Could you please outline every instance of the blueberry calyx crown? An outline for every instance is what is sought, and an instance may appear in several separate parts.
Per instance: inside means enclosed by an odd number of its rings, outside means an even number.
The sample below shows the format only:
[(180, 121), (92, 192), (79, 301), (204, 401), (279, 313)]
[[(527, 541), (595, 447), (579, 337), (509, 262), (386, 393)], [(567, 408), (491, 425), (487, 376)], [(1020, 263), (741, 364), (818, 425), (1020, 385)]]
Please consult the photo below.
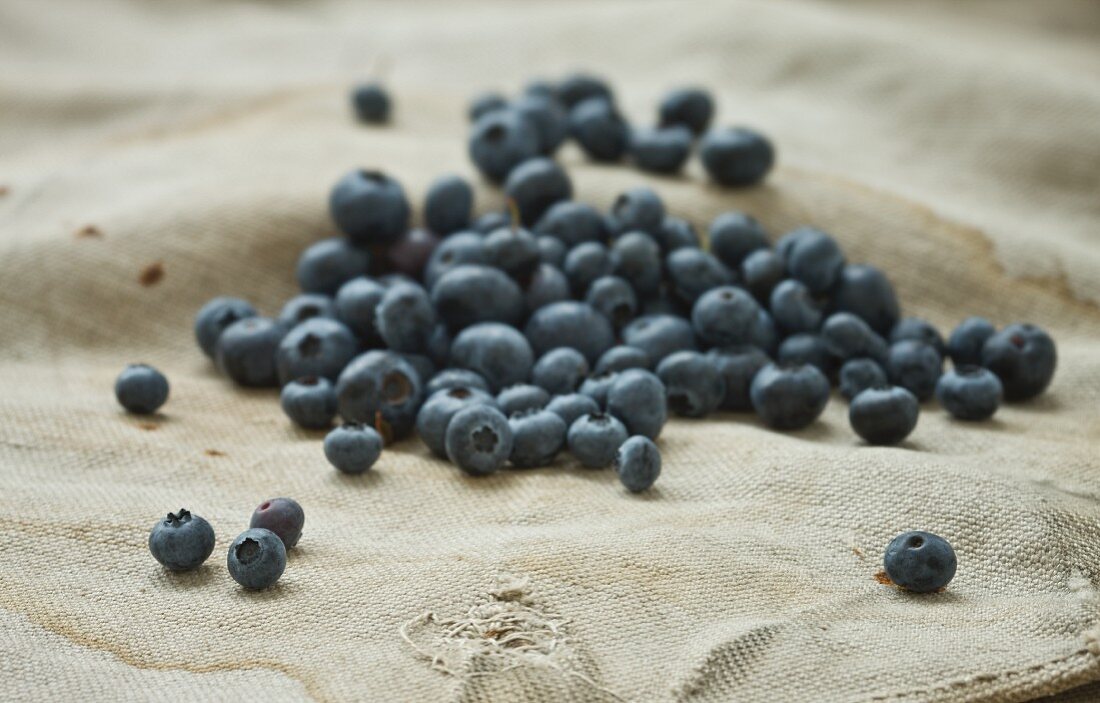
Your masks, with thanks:
[(176, 525), (189, 522), (191, 521), (191, 513), (182, 507), (176, 514), (169, 512), (164, 522), (169, 525)]

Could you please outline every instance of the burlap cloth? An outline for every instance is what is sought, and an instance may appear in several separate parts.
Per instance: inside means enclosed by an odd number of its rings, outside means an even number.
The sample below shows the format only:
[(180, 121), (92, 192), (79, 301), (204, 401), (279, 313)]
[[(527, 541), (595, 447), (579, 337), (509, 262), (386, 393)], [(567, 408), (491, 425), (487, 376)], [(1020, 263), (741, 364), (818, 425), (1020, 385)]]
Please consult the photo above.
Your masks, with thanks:
[[(1100, 680), (1100, 412), (1100, 10), (1091, 2), (995, 3), (390, 3), (2, 0), (0, 7), (0, 273), (0, 699), (500, 701), (868, 701), (1023, 701)], [(292, 266), (303, 245), (334, 232), (323, 208), (328, 187), (346, 168), (380, 166), (400, 178), (418, 199), (432, 176), (448, 170), (466, 173), (464, 105), (472, 92), (588, 66), (614, 80), (627, 113), (644, 122), (667, 86), (697, 81), (717, 91), (723, 121), (757, 125), (776, 138), (782, 163), (764, 188), (733, 192), (706, 186), (695, 163), (684, 179), (648, 179), (632, 169), (589, 165), (572, 146), (561, 153), (582, 198), (604, 207), (620, 189), (649, 180), (677, 213), (701, 225), (726, 208), (748, 209), (776, 233), (809, 223), (834, 232), (853, 260), (875, 262), (894, 278), (905, 308), (948, 329), (967, 314), (1041, 323), (1058, 339), (1061, 365), (1049, 394), (975, 426), (953, 422), (930, 403), (910, 441), (898, 449), (860, 446), (837, 399), (814, 427), (791, 435), (766, 431), (749, 416), (673, 422), (662, 439), (665, 473), (648, 496), (626, 496), (610, 471), (582, 471), (566, 459), (555, 468), (468, 479), (411, 440), (385, 453), (376, 471), (360, 480), (341, 476), (325, 463), (317, 434), (292, 429), (271, 392), (236, 391), (213, 371), (190, 339), (192, 313), (214, 293), (244, 295), (270, 314), (294, 291)], [(259, 500), (292, 495), (306, 507), (306, 533), (278, 587), (256, 595), (236, 588), (224, 567), (225, 550)], [(917, 528), (947, 535), (959, 553), (959, 576), (942, 596), (913, 598), (875, 581), (884, 544), (898, 531)], [(219, 538), (213, 558), (196, 574), (168, 575), (147, 554), (146, 533), (158, 516), (184, 505), (211, 520)], [(154, 362), (172, 379), (172, 397), (152, 421), (123, 415), (111, 395), (112, 380), (125, 362)], [(397, 98), (396, 122), (384, 130), (355, 126), (345, 105), (347, 85), (380, 56)], [(1100, 687), (1084, 687), (1061, 701), (1100, 700)], [(499, 206), (499, 194), (482, 188), (478, 208)]]

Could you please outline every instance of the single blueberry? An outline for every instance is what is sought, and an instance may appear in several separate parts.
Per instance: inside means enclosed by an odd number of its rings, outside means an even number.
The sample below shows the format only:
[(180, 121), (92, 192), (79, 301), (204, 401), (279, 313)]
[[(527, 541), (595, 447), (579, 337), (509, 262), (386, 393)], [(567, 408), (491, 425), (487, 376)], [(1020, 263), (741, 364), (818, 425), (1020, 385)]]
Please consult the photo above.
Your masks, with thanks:
[(504, 194), (514, 202), (523, 224), (527, 226), (533, 225), (556, 203), (570, 200), (573, 190), (571, 181), (566, 171), (556, 162), (544, 156), (523, 161), (510, 172), (504, 185)]
[(157, 411), (167, 399), (169, 394), (169, 384), (167, 378), (158, 370), (146, 364), (130, 364), (117, 377), (114, 388), (117, 401), (129, 412), (136, 414), (151, 414)]
[(869, 358), (854, 358), (842, 364), (839, 373), (839, 385), (841, 396), (850, 401), (865, 389), (888, 385), (888, 378), (886, 373), (878, 362)]
[(538, 235), (537, 240), (539, 252), (539, 258), (541, 263), (550, 265), (560, 269), (564, 266), (565, 259), (568, 249), (563, 241), (551, 235)]
[(917, 423), (919, 415), (919, 403), (915, 395), (904, 388), (892, 386), (870, 388), (861, 392), (852, 399), (849, 409), (849, 420), (853, 430), (869, 444), (882, 445), (892, 445), (900, 443), (912, 432)]
[(600, 355), (615, 344), (615, 337), (611, 322), (588, 304), (574, 301), (561, 301), (542, 307), (531, 316), (524, 329), (524, 333), (537, 356), (557, 347), (570, 347), (582, 353), (590, 364), (594, 364)]
[(709, 290), (698, 298), (693, 306), (691, 318), (696, 336), (706, 344), (714, 346), (722, 346), (752, 343), (755, 329), (758, 324), (760, 309), (755, 299), (744, 289), (733, 286), (723, 286)]
[(786, 269), (790, 277), (802, 282), (814, 294), (823, 294), (829, 291), (839, 279), (844, 269), (846, 261), (843, 253), (834, 239), (829, 235), (819, 230), (807, 227), (803, 227), (788, 233), (777, 244), (777, 250), (784, 258)]
[(333, 237), (316, 242), (305, 249), (299, 257), (296, 269), (296, 275), (299, 286), (303, 292), (333, 295), (346, 282), (358, 276), (366, 274), (370, 266), (370, 256), (367, 251), (356, 246), (344, 237)]
[(380, 335), (391, 350), (408, 353), (424, 353), (428, 348), (432, 335), (436, 333), (436, 311), (426, 291), (417, 284), (400, 284), (389, 287), (379, 304), (376, 313), (376, 324)]
[(659, 124), (663, 126), (681, 125), (689, 129), (692, 134), (699, 135), (705, 132), (709, 126), (714, 113), (714, 102), (709, 92), (701, 88), (687, 87), (669, 91), (661, 100), (658, 111)]
[(326, 378), (315, 376), (305, 376), (289, 382), (281, 389), (280, 402), (284, 413), (298, 426), (308, 429), (321, 429), (329, 427), (337, 412), (337, 400), (335, 390), (331, 382)]
[(553, 236), (563, 242), (568, 249), (584, 242), (601, 242), (606, 240), (608, 235), (605, 221), (600, 212), (590, 205), (573, 201), (560, 201), (549, 207), (533, 227), (536, 234)]
[(618, 345), (607, 350), (599, 359), (593, 369), (593, 373), (616, 372), (632, 368), (647, 369), (651, 367), (649, 358), (645, 351), (639, 348), (625, 345)]
[(488, 92), (479, 95), (472, 99), (468, 107), (467, 114), (469, 121), (474, 122), (484, 115), (494, 111), (506, 108), (508, 104), (507, 99), (499, 93), (495, 92)]
[(511, 456), (514, 443), (513, 433), (506, 417), (495, 407), (485, 404), (475, 404), (461, 410), (453, 416), (446, 429), (445, 440), (446, 453), (450, 460), (466, 473), (475, 476), (487, 475), (496, 472)]
[(463, 387), (473, 390), (489, 391), (489, 385), (479, 373), (465, 369), (449, 368), (440, 371), (434, 375), (425, 387), (425, 397), (429, 397), (439, 391), (459, 387)]
[(182, 572), (196, 569), (209, 557), (213, 550), (215, 542), (214, 530), (205, 519), (181, 508), (178, 513), (168, 513), (167, 517), (157, 522), (149, 533), (148, 544), (150, 551), (156, 560), (171, 571)]
[(832, 291), (831, 303), (834, 310), (850, 312), (862, 318), (880, 335), (888, 335), (899, 317), (899, 306), (895, 291), (889, 280), (881, 270), (869, 265), (850, 264), (843, 267)]
[(660, 232), (665, 216), (665, 207), (658, 194), (649, 187), (639, 186), (621, 193), (612, 204), (609, 219), (613, 234), (622, 234), (627, 232), (638, 231), (653, 235)]
[(750, 335), (749, 344), (759, 347), (768, 354), (772, 355), (776, 353), (779, 345), (779, 334), (773, 319), (766, 310), (762, 309), (757, 311), (757, 316)]
[(942, 373), (942, 358), (933, 346), (916, 340), (903, 340), (890, 346), (885, 368), (891, 382), (908, 390), (915, 395), (918, 400), (922, 402), (930, 398)]
[(279, 497), (264, 501), (253, 512), (250, 522), (250, 528), (261, 528), (269, 530), (278, 536), (282, 541), (286, 549), (294, 547), (300, 539), (305, 520), (304, 511), (297, 501), (289, 498)]
[(695, 335), (691, 323), (681, 317), (665, 314), (658, 314), (637, 318), (624, 328), (622, 332), (623, 344), (643, 350), (647, 356), (651, 365), (655, 365), (668, 356), (679, 351), (696, 349)]
[(615, 262), (606, 246), (597, 242), (584, 242), (575, 246), (567, 253), (563, 269), (575, 294), (583, 298), (592, 282), (601, 277), (611, 275), (615, 266)]
[(520, 383), (505, 388), (498, 393), (496, 400), (500, 410), (507, 416), (532, 410), (542, 409), (549, 403), (550, 395), (545, 389), (535, 385)]
[(667, 405), (672, 412), (685, 417), (701, 418), (717, 410), (724, 398), (726, 390), (724, 377), (713, 363), (704, 355), (694, 351), (681, 351), (670, 355), (660, 362), (657, 368), (657, 375), (666, 387)]
[(472, 387), (457, 386), (437, 391), (430, 396), (419, 409), (416, 422), (417, 434), (431, 451), (438, 456), (446, 458), (445, 440), (447, 428), (453, 416), (463, 409), (475, 404), (487, 404), (496, 407), (496, 400), (484, 390)]
[(276, 352), (276, 367), (280, 383), (284, 384), (301, 377), (316, 376), (334, 380), (358, 352), (358, 342), (354, 334), (344, 325), (336, 320), (325, 318), (311, 318), (294, 327), (281, 341)]
[(526, 94), (513, 102), (510, 107), (532, 125), (537, 135), (538, 151), (544, 155), (551, 155), (561, 146), (568, 134), (568, 114), (557, 100), (548, 96)]
[(387, 91), (380, 83), (367, 83), (355, 87), (352, 92), (351, 97), (352, 106), (357, 117), (361, 122), (375, 124), (385, 123), (390, 119), (391, 107), (391, 99)]
[(452, 330), (459, 330), (481, 322), (500, 322), (512, 325), (518, 324), (524, 314), (525, 303), (523, 293), (519, 285), (500, 269), (482, 265), (461, 265), (443, 274), (432, 288), (431, 298), (440, 319)]
[(610, 162), (620, 160), (629, 147), (629, 125), (611, 101), (601, 98), (589, 98), (571, 108), (568, 119), (569, 131), (587, 156), (595, 161)]
[(615, 375), (608, 391), (606, 401), (607, 412), (620, 420), (631, 435), (640, 435), (656, 440), (667, 421), (666, 387), (656, 375), (646, 369), (627, 369)]
[(603, 468), (612, 464), (620, 447), (629, 437), (626, 427), (613, 416), (603, 413), (595, 413), (581, 416), (570, 425), (567, 434), (567, 442), (570, 451), (585, 468)]
[(326, 458), (335, 468), (344, 473), (355, 475), (364, 473), (374, 465), (382, 454), (383, 440), (380, 434), (368, 424), (345, 424), (330, 431), (324, 439), (323, 447)]
[(242, 299), (230, 297), (217, 297), (207, 302), (197, 313), (194, 323), (194, 331), (197, 342), (205, 355), (213, 359), (218, 339), (223, 331), (230, 325), (239, 320), (256, 316), (257, 312), (251, 304)]
[(594, 373), (584, 380), (579, 389), (580, 393), (593, 399), (602, 410), (607, 407), (607, 397), (614, 382), (617, 378), (617, 372), (604, 372), (600, 373)]
[(822, 337), (816, 334), (800, 333), (786, 338), (779, 346), (776, 359), (780, 364), (794, 365), (801, 364), (809, 364), (820, 370), (827, 378), (832, 378), (836, 372), (839, 360), (831, 354)]
[(470, 185), (464, 178), (453, 174), (442, 176), (433, 181), (426, 194), (423, 213), (425, 225), (433, 232), (441, 236), (445, 236), (464, 229), (469, 226), (474, 199), (473, 191)]
[(530, 411), (511, 415), (508, 420), (513, 436), (513, 446), (510, 458), (512, 465), (521, 468), (541, 467), (549, 465), (565, 445), (567, 429), (565, 422), (558, 414), (544, 409), (536, 409)]
[(238, 385), (253, 387), (270, 387), (278, 385), (278, 376), (276, 366), (276, 354), (280, 344), (287, 331), (286, 326), (269, 318), (249, 317), (231, 324), (219, 337), (216, 349), (216, 361), (219, 368)]
[(336, 318), (351, 330), (367, 348), (377, 348), (384, 344), (377, 330), (376, 324), (376, 309), (386, 292), (387, 288), (374, 279), (364, 276), (360, 276), (345, 283), (336, 294), (334, 304)]
[(630, 134), (629, 149), (634, 164), (641, 170), (655, 173), (672, 174), (681, 171), (691, 153), (692, 141), (692, 132), (682, 125), (656, 128), (635, 128)]
[(821, 328), (820, 335), (829, 353), (841, 363), (850, 359), (862, 357), (870, 358), (880, 363), (885, 363), (888, 349), (887, 343), (861, 318), (851, 313), (839, 312), (827, 317)]
[(571, 299), (571, 290), (569, 282), (564, 273), (557, 267), (547, 264), (540, 264), (531, 277), (524, 292), (525, 309), (529, 313), (533, 313), (541, 308), (554, 303)]
[(912, 592), (921, 593), (934, 592), (947, 586), (954, 577), (957, 567), (957, 557), (951, 545), (940, 536), (919, 530), (900, 534), (892, 540), (886, 549), (884, 557), (884, 568), (891, 581), (895, 584)]
[(534, 353), (526, 337), (514, 328), (502, 323), (478, 323), (465, 329), (457, 335), (451, 346), (450, 364), (454, 367), (468, 369), (480, 374), (487, 382), (492, 391), (496, 392), (505, 387), (526, 381), (534, 364)]
[(637, 297), (634, 289), (627, 280), (618, 276), (604, 276), (593, 281), (589, 287), (585, 296), (585, 301), (610, 321), (616, 330), (626, 325), (635, 316), (637, 309)]
[(700, 145), (700, 158), (709, 176), (718, 183), (725, 186), (748, 186), (757, 184), (763, 180), (771, 169), (775, 161), (775, 150), (769, 140), (759, 133), (746, 128), (728, 128), (709, 131), (702, 139)]
[(621, 483), (631, 492), (638, 493), (650, 489), (661, 473), (661, 456), (657, 447), (651, 439), (641, 436), (632, 436), (619, 447), (614, 460), (614, 466)]
[(698, 249), (700, 245), (698, 236), (693, 225), (688, 221), (676, 216), (666, 215), (658, 232), (653, 234), (664, 255), (674, 250), (687, 247)]
[[(483, 234), (463, 231), (450, 235), (439, 244), (429, 258), (424, 271), (424, 283), (429, 290), (433, 290), (438, 281), (448, 272), (463, 265), (477, 265), (486, 263), (486, 257)], [(508, 226), (506, 221), (502, 226)]]
[(1027, 400), (1043, 392), (1051, 382), (1057, 363), (1057, 353), (1054, 341), (1043, 329), (1031, 324), (1012, 324), (990, 337), (983, 346), (982, 365), (997, 375), (1003, 386), (1005, 399), (1012, 401)]
[(277, 320), (288, 330), (302, 322), (315, 317), (326, 318), (333, 318), (337, 316), (334, 299), (327, 295), (316, 293), (304, 293), (293, 297), (286, 302), (281, 309)]
[(533, 234), (527, 230), (519, 227), (510, 226), (496, 230), (488, 235), (484, 242), (486, 263), (503, 271), (522, 284), (527, 282), (541, 262), (537, 241)]
[(946, 345), (943, 337), (937, 328), (925, 320), (915, 317), (906, 317), (897, 322), (890, 332), (889, 338), (890, 344), (909, 339), (925, 342), (933, 346), (942, 358), (946, 353)]
[(734, 345), (736, 346), (715, 347), (707, 352), (707, 358), (723, 377), (725, 388), (725, 393), (720, 406), (721, 409), (736, 411), (751, 411), (753, 408), (750, 391), (752, 382), (756, 374), (770, 362), (769, 356), (757, 347), (749, 345)]
[(385, 251), (385, 257), (390, 270), (396, 274), (402, 274), (415, 281), (420, 279), (435, 250), (441, 242), (440, 238), (428, 229), (422, 228), (413, 228), (405, 232), (392, 244)]
[(781, 364), (768, 364), (759, 371), (753, 380), (750, 391), (753, 406), (759, 416), (767, 425), (780, 430), (796, 430), (806, 427), (821, 415), (829, 399), (830, 387), (826, 376), (814, 366), (809, 364)]
[(544, 410), (555, 413), (561, 418), (568, 428), (577, 418), (583, 415), (597, 413), (601, 410), (599, 403), (589, 395), (578, 393), (573, 393), (566, 395), (554, 396)]
[(739, 268), (747, 256), (757, 250), (766, 249), (770, 246), (767, 234), (762, 225), (752, 216), (742, 212), (732, 211), (721, 214), (712, 221), (709, 227), (709, 237), (710, 251), (727, 266), (735, 270)]
[(274, 585), (285, 571), (287, 555), (284, 543), (274, 532), (261, 528), (250, 528), (239, 535), (229, 547), (227, 559), (227, 567), (234, 580), (244, 588), (252, 590), (261, 590)]
[(982, 357), (982, 351), (986, 341), (996, 333), (996, 327), (983, 317), (970, 317), (961, 322), (951, 333), (946, 344), (947, 353), (956, 367), (981, 365)]
[(357, 243), (368, 245), (393, 243), (407, 228), (410, 211), (404, 190), (399, 183), (382, 172), (367, 170), (356, 170), (347, 174), (334, 186), (329, 199), (330, 214), (341, 231)]
[(677, 296), (687, 304), (692, 304), (705, 292), (716, 287), (733, 284), (735, 280), (733, 272), (710, 253), (697, 248), (685, 247), (672, 251), (666, 258), (667, 272)]
[(996, 412), (1003, 397), (1003, 386), (998, 377), (990, 370), (976, 366), (961, 366), (945, 373), (938, 381), (935, 393), (940, 403), (954, 418), (973, 421), (987, 420)]
[(551, 350), (542, 355), (535, 364), (532, 370), (532, 382), (553, 395), (569, 394), (577, 390), (589, 372), (589, 365), (585, 357), (577, 350), (566, 347), (560, 347)]
[(336, 384), (339, 413), (346, 422), (373, 425), (385, 434), (387, 441), (405, 436), (410, 432), (415, 422), (415, 417), (423, 396), (423, 386), (418, 372), (408, 361), (392, 351), (373, 350), (363, 353), (351, 361), (340, 375)]
[(613, 243), (610, 249), (614, 273), (629, 282), (638, 296), (646, 297), (656, 293), (659, 289), (662, 277), (662, 262), (660, 248), (651, 236), (641, 231), (632, 231), (621, 235)]
[(468, 143), (469, 154), (476, 167), (489, 180), (498, 183), (503, 182), (514, 167), (539, 153), (539, 134), (530, 121), (514, 110), (504, 109), (490, 112), (479, 117), (472, 127)]
[(749, 254), (741, 263), (741, 279), (745, 288), (761, 302), (767, 303), (773, 290), (779, 285), (783, 278), (784, 272), (784, 264), (780, 256), (775, 252), (769, 249), (758, 249)]
[(823, 309), (803, 283), (793, 279), (788, 279), (780, 282), (771, 293), (769, 301), (769, 309), (778, 327), (786, 334), (811, 333), (818, 331), (823, 319)]
[(576, 73), (565, 77), (557, 87), (557, 97), (565, 107), (571, 108), (590, 98), (600, 98), (610, 102), (614, 101), (613, 93), (606, 81), (602, 78), (582, 73)]

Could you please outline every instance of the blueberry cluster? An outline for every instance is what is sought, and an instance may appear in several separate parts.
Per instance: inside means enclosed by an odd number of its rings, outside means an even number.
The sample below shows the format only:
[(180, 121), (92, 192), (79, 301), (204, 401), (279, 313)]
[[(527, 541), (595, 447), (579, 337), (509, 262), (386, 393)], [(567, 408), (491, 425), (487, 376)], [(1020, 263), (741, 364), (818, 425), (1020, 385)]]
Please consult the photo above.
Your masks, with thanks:
[[(263, 502), (253, 513), (249, 528), (234, 540), (227, 553), (227, 567), (232, 578), (245, 588), (252, 590), (264, 589), (276, 583), (285, 570), (288, 550), (298, 543), (305, 521), (304, 511), (296, 501), (288, 498), (275, 498)], [(201, 566), (212, 553), (215, 543), (214, 530), (208, 521), (182, 508), (178, 513), (170, 513), (152, 527), (148, 541), (150, 551), (156, 560), (169, 570), (176, 572), (191, 571)]]

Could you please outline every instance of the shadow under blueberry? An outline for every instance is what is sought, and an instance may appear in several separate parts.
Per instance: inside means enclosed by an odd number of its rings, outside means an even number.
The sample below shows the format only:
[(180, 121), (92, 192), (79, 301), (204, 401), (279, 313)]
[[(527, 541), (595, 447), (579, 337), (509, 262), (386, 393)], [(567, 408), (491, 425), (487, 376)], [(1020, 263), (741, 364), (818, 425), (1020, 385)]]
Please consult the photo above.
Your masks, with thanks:
[(261, 590), (256, 590), (248, 589), (233, 582), (233, 589), (235, 597), (258, 601), (272, 601), (295, 597), (299, 590), (297, 584), (280, 579), (273, 585)]
[(187, 590), (200, 588), (210, 585), (217, 577), (216, 570), (209, 560), (193, 571), (179, 572), (173, 571), (163, 567), (158, 567), (159, 572), (172, 587)]

